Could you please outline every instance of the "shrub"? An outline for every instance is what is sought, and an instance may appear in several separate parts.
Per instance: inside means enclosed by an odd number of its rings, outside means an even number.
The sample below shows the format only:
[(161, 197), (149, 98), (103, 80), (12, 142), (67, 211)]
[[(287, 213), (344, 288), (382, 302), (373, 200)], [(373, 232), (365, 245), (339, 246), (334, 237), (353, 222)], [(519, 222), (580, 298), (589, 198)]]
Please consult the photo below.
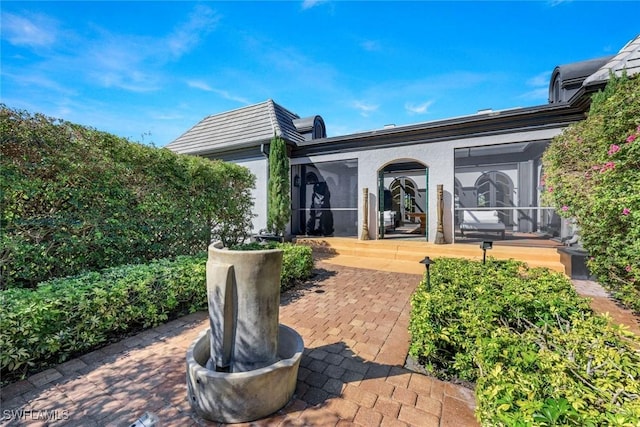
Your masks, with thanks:
[(127, 332), (158, 325), (171, 318), (206, 308), (205, 256), (183, 256), (172, 261), (164, 260), (144, 265), (127, 265), (67, 278), (50, 280), (41, 284), (35, 289), (9, 289), (0, 292), (0, 302), (3, 308), (3, 314), (0, 318), (0, 365), (4, 378), (6, 373), (25, 372), (65, 360), (72, 355), (89, 350), (121, 336)]
[(483, 425), (492, 426), (568, 425), (581, 426), (635, 426), (640, 424), (640, 355), (629, 346), (625, 333), (603, 316), (592, 316), (575, 313), (567, 319), (560, 318), (538, 326), (533, 325), (520, 334), (504, 328), (497, 328), (490, 338), (483, 340), (478, 347), (478, 366), (485, 373), (479, 377), (476, 389), (478, 406), (477, 414)]
[(255, 180), (247, 169), (237, 165), (177, 154), (169, 151), (131, 142), (113, 135), (63, 121), (12, 110), (0, 104), (0, 251), (0, 288), (30, 286), (54, 277), (63, 277), (128, 263), (143, 263), (149, 260), (193, 254), (203, 251), (213, 238), (231, 244), (246, 238), (252, 215), (251, 189)]
[(515, 426), (520, 425), (617, 425), (613, 421), (635, 425), (640, 421), (640, 354), (631, 347), (633, 343), (640, 344), (638, 338), (609, 322), (607, 318), (593, 314), (587, 300), (578, 296), (565, 276), (545, 269), (529, 269), (522, 262), (488, 260), (486, 265), (474, 261), (441, 258), (431, 268), (431, 290), (422, 282), (412, 297), (410, 354), (436, 376), (447, 379), (457, 378), (476, 382), (477, 415), (483, 425)]
[(277, 246), (284, 250), (283, 259), (283, 263), (281, 277), (281, 290), (286, 290), (290, 288), (299, 281), (311, 277), (313, 266), (312, 248), (304, 245), (297, 245), (289, 243), (281, 243)]
[[(40, 370), (48, 365), (61, 362), (76, 354), (88, 351), (140, 329), (156, 326), (166, 321), (207, 307), (206, 284), (206, 254), (191, 256), (182, 256), (172, 260), (162, 260), (143, 265), (125, 265), (62, 279), (54, 279), (42, 283), (35, 289), (17, 288), (0, 291), (0, 306), (4, 307), (0, 320), (0, 370), (4, 381), (26, 375), (26, 373)], [(296, 282), (310, 276), (313, 265), (310, 248), (287, 243), (276, 245), (283, 249), (283, 267), (281, 275), (281, 290), (287, 289)]]
[(543, 156), (545, 199), (562, 216), (574, 219), (580, 228), (580, 234), (583, 245), (590, 255), (589, 269), (622, 303), (640, 313), (640, 78), (612, 77), (604, 90), (594, 95), (586, 120), (571, 126), (554, 139)]

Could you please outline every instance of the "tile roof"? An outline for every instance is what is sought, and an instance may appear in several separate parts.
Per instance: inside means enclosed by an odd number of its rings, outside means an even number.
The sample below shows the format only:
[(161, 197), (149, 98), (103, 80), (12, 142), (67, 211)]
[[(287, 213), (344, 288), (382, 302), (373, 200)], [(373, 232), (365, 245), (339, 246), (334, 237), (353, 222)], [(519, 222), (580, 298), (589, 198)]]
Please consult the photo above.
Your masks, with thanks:
[(624, 68), (629, 76), (640, 73), (640, 34), (635, 39), (631, 40), (627, 45), (620, 50), (619, 53), (612, 58), (597, 71), (584, 80), (583, 86), (587, 86), (599, 84), (605, 82), (609, 79), (610, 70), (620, 77), (621, 73)]
[(281, 137), (291, 144), (295, 145), (300, 142), (304, 141), (304, 137), (296, 130), (292, 120), (299, 119), (298, 115), (291, 112), (269, 99), (267, 101), (234, 110), (206, 117), (182, 135), (164, 147), (179, 153), (203, 155), (212, 152), (217, 152), (258, 146), (264, 143), (268, 143), (274, 135)]

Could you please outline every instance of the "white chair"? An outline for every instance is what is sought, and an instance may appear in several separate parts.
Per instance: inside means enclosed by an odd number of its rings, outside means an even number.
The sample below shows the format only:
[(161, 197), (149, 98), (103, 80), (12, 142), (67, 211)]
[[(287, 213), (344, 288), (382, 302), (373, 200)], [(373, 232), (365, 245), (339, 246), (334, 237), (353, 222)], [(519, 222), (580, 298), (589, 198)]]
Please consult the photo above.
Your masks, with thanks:
[(394, 211), (384, 211), (384, 224), (385, 230), (395, 230), (395, 224), (396, 212)]

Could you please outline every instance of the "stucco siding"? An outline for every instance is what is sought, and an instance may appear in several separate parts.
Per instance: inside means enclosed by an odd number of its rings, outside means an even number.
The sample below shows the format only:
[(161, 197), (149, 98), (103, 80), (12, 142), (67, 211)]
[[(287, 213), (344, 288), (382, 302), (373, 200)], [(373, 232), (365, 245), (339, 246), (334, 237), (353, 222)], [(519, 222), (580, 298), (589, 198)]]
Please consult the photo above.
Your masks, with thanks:
[(253, 159), (250, 159), (233, 162), (247, 168), (256, 178), (256, 187), (252, 191), (252, 195), (254, 203), (253, 212), (256, 216), (252, 220), (253, 227), (251, 232), (256, 233), (260, 230), (266, 228), (267, 220), (267, 193), (268, 171), (268, 162), (266, 158), (257, 158)]

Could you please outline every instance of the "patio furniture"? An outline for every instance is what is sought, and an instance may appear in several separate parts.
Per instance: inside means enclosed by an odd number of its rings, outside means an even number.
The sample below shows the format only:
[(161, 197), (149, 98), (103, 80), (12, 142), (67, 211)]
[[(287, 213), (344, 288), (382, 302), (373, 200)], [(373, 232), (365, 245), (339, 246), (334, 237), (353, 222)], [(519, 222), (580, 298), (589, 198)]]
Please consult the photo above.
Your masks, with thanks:
[(407, 217), (414, 219), (418, 219), (420, 228), (419, 231), (420, 234), (425, 234), (426, 232), (426, 213), (420, 212), (415, 212), (411, 213), (407, 213)]
[(460, 230), (463, 237), (465, 231), (482, 232), (480, 231), (493, 232), (501, 233), (501, 238), (505, 239), (505, 224), (500, 221), (497, 210), (465, 210), (463, 214), (463, 221), (460, 225)]
[(383, 212), (384, 216), (384, 224), (385, 230), (395, 230), (396, 211), (385, 211)]

